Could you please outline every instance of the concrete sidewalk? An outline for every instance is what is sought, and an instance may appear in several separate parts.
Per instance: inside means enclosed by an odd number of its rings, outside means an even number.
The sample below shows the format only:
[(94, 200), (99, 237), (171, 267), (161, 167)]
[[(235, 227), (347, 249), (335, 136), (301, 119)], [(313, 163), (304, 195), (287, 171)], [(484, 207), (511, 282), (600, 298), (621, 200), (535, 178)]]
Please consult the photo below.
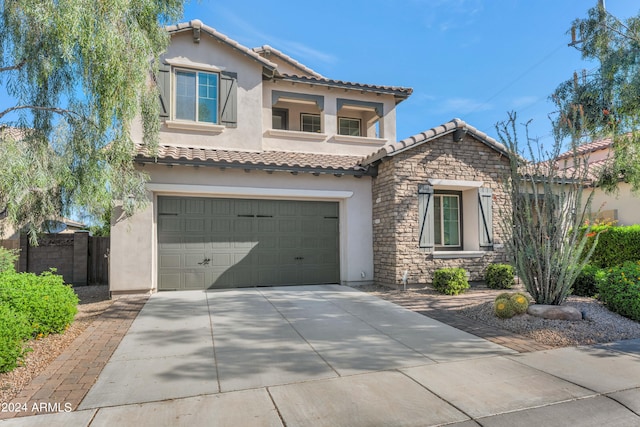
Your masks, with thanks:
[(76, 412), (32, 416), (0, 422), (0, 426), (103, 426), (112, 425), (329, 426), (432, 425), (487, 426), (640, 425), (640, 339), (601, 346), (557, 349), (521, 354), (367, 294), (342, 286), (309, 286), (303, 287), (238, 289), (225, 291), (164, 293), (151, 296)]

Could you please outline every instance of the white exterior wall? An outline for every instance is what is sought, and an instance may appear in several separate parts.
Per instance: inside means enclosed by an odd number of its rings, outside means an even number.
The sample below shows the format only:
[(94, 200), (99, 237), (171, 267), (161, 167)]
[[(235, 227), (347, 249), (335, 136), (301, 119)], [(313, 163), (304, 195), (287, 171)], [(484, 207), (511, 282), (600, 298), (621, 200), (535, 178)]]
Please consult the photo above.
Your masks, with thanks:
[[(627, 225), (640, 224), (640, 197), (633, 194), (631, 190), (631, 185), (626, 183), (620, 182), (618, 185), (618, 193), (610, 195), (601, 190), (596, 189), (592, 200), (591, 211), (595, 213), (599, 211), (607, 216), (615, 209), (617, 212), (617, 221), (616, 225)], [(584, 199), (594, 190), (592, 189), (585, 189), (584, 194)]]
[(112, 293), (153, 292), (157, 291), (157, 217), (154, 208), (158, 195), (170, 195), (208, 197), (334, 201), (338, 202), (340, 207), (340, 283), (347, 285), (368, 284), (373, 282), (373, 252), (371, 190), (371, 177), (355, 178), (351, 176), (336, 177), (332, 175), (322, 175), (277, 173), (269, 174), (259, 171), (245, 172), (241, 170), (222, 170), (218, 168), (181, 166), (147, 165), (143, 170), (151, 176), (148, 186), (152, 203), (148, 208), (125, 221), (115, 222), (112, 226), (112, 242), (110, 270), (110, 288)]

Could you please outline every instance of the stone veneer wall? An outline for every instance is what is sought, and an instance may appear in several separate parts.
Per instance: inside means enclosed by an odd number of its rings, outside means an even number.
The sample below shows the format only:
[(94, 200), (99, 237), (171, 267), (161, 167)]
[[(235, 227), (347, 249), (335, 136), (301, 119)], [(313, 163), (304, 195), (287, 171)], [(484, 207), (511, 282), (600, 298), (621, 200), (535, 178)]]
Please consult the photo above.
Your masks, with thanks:
[[(434, 270), (446, 267), (463, 267), (470, 273), (470, 280), (482, 280), (487, 264), (507, 261), (504, 246), (505, 238), (499, 212), (507, 212), (510, 205), (500, 180), (508, 170), (508, 159), (481, 142), (468, 135), (459, 142), (454, 142), (451, 133), (386, 159), (378, 165), (378, 175), (373, 182), (374, 275), (376, 284), (391, 286), (400, 284), (404, 271), (409, 270), (408, 283), (413, 284), (431, 284)], [(419, 234), (418, 185), (427, 183), (428, 178), (471, 181), (483, 181), (483, 187), (493, 189), (493, 234), (495, 249), (477, 258), (434, 259), (433, 254), (420, 249), (418, 243)], [(463, 205), (463, 209), (473, 209), (477, 211), (477, 206), (469, 207)]]

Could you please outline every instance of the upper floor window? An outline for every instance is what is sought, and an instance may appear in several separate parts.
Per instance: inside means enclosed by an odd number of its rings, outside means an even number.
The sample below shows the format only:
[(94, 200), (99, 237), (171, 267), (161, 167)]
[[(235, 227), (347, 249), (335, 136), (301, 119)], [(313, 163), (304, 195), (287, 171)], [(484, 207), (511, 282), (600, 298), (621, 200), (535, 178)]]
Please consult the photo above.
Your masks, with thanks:
[(273, 108), (272, 115), (272, 129), (288, 130), (288, 110), (285, 109)]
[(218, 74), (214, 73), (179, 70), (175, 74), (176, 84), (176, 88), (175, 119), (186, 120), (218, 124)]
[(167, 119), (166, 123), (169, 127), (193, 129), (195, 127), (206, 130), (210, 128), (237, 127), (237, 115), (238, 93), (237, 74), (233, 72), (212, 70), (207, 70), (205, 66), (199, 70), (185, 68), (179, 64), (180, 69), (167, 64), (161, 64), (156, 80), (160, 92), (161, 116)]
[(321, 133), (321, 118), (319, 114), (313, 114), (301, 113), (301, 130), (305, 132), (312, 132)]
[(341, 135), (357, 136), (361, 136), (361, 120), (359, 119), (339, 117), (338, 122), (338, 134)]

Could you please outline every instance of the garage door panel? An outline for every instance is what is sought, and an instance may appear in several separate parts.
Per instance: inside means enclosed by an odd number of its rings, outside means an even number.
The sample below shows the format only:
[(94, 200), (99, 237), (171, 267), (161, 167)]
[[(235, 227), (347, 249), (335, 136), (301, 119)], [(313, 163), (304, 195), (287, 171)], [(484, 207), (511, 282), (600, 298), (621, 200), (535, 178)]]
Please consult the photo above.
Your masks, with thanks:
[(188, 271), (183, 274), (184, 284), (184, 289), (205, 289), (207, 284), (205, 278), (206, 275), (204, 271)]
[[(334, 283), (339, 281), (338, 232), (338, 203), (331, 202), (198, 198), (158, 197), (158, 203), (164, 215), (158, 214), (159, 289), (201, 289), (245, 286), (326, 283)], [(336, 214), (335, 218), (324, 218)]]
[(173, 216), (161, 216), (158, 222), (159, 232), (162, 233), (178, 232), (182, 231), (181, 228), (182, 221), (178, 218)]

